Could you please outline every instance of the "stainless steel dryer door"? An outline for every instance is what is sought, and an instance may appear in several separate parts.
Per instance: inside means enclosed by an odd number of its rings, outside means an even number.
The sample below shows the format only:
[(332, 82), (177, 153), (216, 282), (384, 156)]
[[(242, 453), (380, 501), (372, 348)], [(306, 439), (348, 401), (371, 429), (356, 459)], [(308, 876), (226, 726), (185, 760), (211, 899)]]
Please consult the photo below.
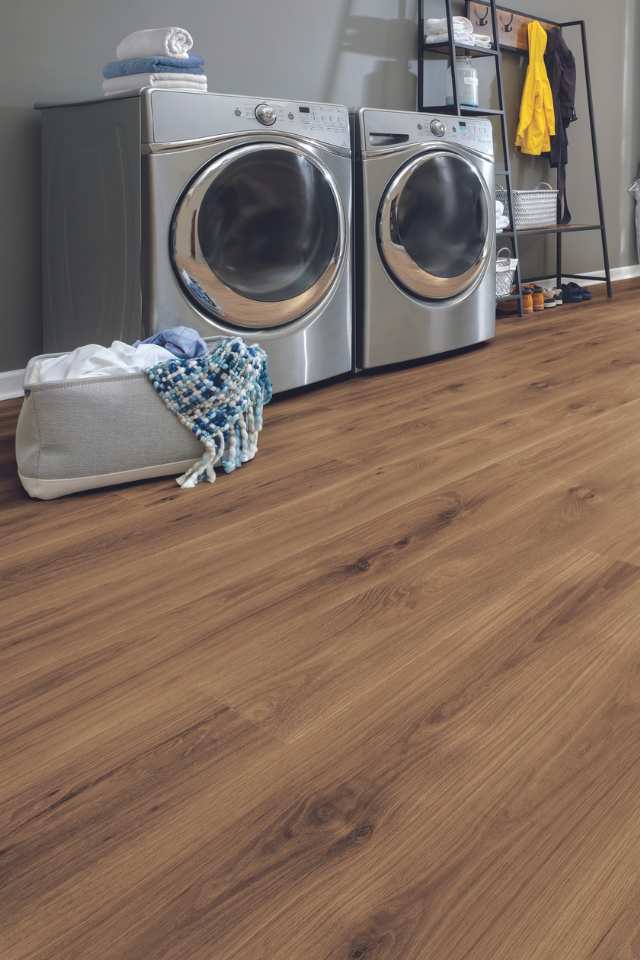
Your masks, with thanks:
[(485, 181), (472, 162), (452, 150), (440, 149), (416, 157), (399, 170), (388, 186), (380, 205), (377, 225), (379, 250), (388, 271), (394, 280), (411, 294), (422, 299), (441, 300), (458, 296), (473, 285), (483, 274), (489, 262), (492, 247), (490, 206), (491, 200)]
[(345, 216), (333, 177), (319, 159), (302, 146), (271, 142), (240, 145), (211, 161), (190, 184), (176, 208), (171, 231), (171, 252), (176, 273), (184, 289), (204, 314), (239, 328), (266, 329), (290, 323), (305, 315), (325, 299), (339, 273), (345, 250)]

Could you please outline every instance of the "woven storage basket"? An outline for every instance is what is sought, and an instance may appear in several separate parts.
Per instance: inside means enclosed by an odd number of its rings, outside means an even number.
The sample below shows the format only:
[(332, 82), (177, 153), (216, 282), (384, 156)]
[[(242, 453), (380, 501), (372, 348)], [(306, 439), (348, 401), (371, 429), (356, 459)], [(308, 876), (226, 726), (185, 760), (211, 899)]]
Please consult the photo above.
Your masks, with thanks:
[[(499, 300), (510, 296), (514, 280), (515, 272), (518, 261), (511, 258), (511, 250), (507, 247), (503, 247), (498, 252), (496, 258), (496, 299)], [(506, 252), (507, 256), (500, 256)]]
[[(554, 189), (547, 183), (540, 183), (537, 189), (525, 190), (512, 190), (513, 216), (515, 229), (552, 225), (557, 224), (557, 206), (558, 190)], [(507, 192), (505, 188), (500, 187), (496, 189), (496, 199), (502, 201), (507, 211)]]

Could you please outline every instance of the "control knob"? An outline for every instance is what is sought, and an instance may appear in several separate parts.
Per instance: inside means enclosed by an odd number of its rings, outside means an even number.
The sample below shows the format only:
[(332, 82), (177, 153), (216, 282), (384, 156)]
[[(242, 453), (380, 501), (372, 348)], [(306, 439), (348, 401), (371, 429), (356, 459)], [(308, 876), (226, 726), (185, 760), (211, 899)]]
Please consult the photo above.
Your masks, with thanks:
[(255, 110), (256, 119), (263, 125), (268, 126), (275, 124), (277, 117), (276, 109), (272, 106), (266, 103), (260, 103)]
[(431, 122), (430, 127), (432, 134), (438, 137), (442, 137), (446, 134), (446, 129), (445, 125), (441, 120), (437, 119), (433, 119)]

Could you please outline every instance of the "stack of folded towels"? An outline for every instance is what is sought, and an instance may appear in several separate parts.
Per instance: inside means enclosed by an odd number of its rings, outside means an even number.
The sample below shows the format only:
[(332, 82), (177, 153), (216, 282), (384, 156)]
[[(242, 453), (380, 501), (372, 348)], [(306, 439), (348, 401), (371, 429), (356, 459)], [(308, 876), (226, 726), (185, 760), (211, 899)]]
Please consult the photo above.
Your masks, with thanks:
[(103, 91), (106, 96), (139, 91), (146, 87), (186, 90), (197, 92), (207, 92), (207, 80), (204, 70), (204, 59), (191, 53), (193, 38), (187, 30), (179, 27), (144, 29), (131, 34), (121, 41), (116, 50), (117, 59), (107, 64), (103, 70)]
[(509, 229), (510, 225), (509, 219), (505, 212), (504, 204), (500, 201), (496, 201), (496, 231), (504, 231)]
[[(468, 18), (455, 15), (452, 19), (453, 25), (453, 40), (455, 44), (466, 46), (474, 46), (486, 48), (491, 47), (491, 37), (484, 34), (475, 34), (472, 23)], [(431, 44), (448, 42), (449, 38), (447, 18), (427, 19), (425, 23), (425, 42)]]

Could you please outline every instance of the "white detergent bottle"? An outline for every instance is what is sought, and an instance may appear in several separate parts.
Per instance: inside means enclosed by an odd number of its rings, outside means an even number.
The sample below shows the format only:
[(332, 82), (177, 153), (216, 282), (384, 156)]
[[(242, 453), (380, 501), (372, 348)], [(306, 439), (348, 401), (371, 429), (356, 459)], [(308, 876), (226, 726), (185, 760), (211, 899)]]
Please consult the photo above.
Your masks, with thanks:
[[(461, 106), (471, 106), (475, 107), (479, 106), (479, 77), (478, 72), (472, 63), (471, 58), (465, 57), (456, 59), (456, 78), (458, 99)], [(447, 105), (453, 104), (453, 97), (452, 93), (447, 96)]]

